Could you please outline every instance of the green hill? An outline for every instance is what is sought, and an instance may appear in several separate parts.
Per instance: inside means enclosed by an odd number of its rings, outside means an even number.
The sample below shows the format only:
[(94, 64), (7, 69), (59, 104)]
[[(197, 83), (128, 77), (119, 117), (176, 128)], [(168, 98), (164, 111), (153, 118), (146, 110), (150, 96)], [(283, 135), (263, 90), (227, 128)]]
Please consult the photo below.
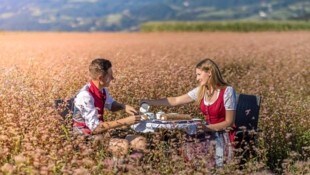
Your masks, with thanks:
[(1, 0), (0, 7), (0, 30), (21, 30), (44, 31), (132, 31), (139, 30), (140, 24), (151, 21), (205, 21), (250, 20), (309, 20), (310, 16), (310, 2), (305, 0), (226, 0), (155, 0), (150, 1), (132, 0), (115, 0), (111, 1), (93, 0), (47, 0), (43, 1), (31, 0)]

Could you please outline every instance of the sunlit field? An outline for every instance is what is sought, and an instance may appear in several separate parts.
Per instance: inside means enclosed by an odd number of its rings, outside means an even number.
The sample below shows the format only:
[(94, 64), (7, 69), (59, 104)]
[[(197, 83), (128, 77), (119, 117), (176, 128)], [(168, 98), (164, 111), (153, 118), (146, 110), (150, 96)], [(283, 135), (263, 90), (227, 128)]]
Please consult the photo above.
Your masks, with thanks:
[[(230, 33), (128, 33), (20, 33), (0, 32), (0, 159), (0, 173), (9, 174), (111, 174), (115, 173), (140, 174), (207, 174), (211, 173), (242, 174), (256, 173), (261, 174), (275, 173), (294, 174), (309, 174), (310, 140), (310, 72), (310, 32)], [(161, 141), (164, 133), (147, 135), (149, 151), (141, 160), (135, 161), (128, 158), (118, 167), (109, 167), (110, 153), (106, 151), (110, 137), (121, 137), (129, 133), (134, 133), (130, 129), (114, 130), (105, 135), (106, 144), (89, 141), (84, 137), (73, 137), (70, 132), (71, 128), (71, 118), (62, 119), (53, 108), (54, 99), (72, 97), (88, 80), (88, 66), (91, 60), (98, 57), (106, 58), (112, 61), (115, 79), (109, 88), (112, 96), (119, 102), (130, 104), (138, 110), (140, 98), (156, 98), (180, 95), (186, 93), (196, 86), (194, 65), (203, 58), (212, 58), (219, 65), (224, 77), (239, 93), (254, 94), (262, 97), (259, 124), (260, 130), (256, 156), (250, 158), (243, 169), (232, 163), (221, 169), (208, 169), (203, 167), (208, 158), (202, 158), (195, 164), (185, 161), (178, 151), (178, 143)], [(151, 107), (153, 111), (177, 112), (203, 118), (196, 105), (191, 105), (167, 108)], [(105, 120), (114, 120), (128, 115), (123, 112), (113, 113), (105, 112)], [(181, 137), (182, 133), (168, 133)]]

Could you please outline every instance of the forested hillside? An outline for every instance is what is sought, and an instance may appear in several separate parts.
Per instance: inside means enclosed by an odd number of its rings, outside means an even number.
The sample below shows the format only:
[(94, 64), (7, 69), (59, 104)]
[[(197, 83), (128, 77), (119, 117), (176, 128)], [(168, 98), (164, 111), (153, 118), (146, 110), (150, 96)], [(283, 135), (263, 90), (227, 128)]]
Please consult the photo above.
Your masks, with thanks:
[(264, 0), (191, 0), (154, 0), (150, 1), (132, 0), (115, 0), (111, 1), (97, 0), (47, 0), (43, 1), (29, 0), (0, 0), (0, 30), (15, 30), (56, 31), (129, 31), (138, 30), (141, 23), (152, 21), (202, 21), (235, 20), (275, 20), (310, 19), (310, 2), (305, 0), (272, 0), (268, 1)]

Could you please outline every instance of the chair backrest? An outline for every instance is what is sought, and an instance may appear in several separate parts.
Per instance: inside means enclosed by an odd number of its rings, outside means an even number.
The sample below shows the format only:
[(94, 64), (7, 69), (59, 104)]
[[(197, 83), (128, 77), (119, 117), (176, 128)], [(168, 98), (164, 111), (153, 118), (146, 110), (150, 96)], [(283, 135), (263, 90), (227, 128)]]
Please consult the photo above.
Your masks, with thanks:
[(259, 115), (260, 105), (261, 99), (259, 96), (243, 94), (237, 94), (237, 104), (236, 115), (235, 124), (237, 127), (238, 128), (242, 127), (246, 127), (247, 130), (257, 130), (258, 121)]
[(72, 114), (74, 109), (74, 98), (69, 98), (71, 99), (62, 100), (64, 99), (58, 99), (54, 100), (54, 106), (58, 112), (60, 116), (61, 115), (64, 119), (68, 114)]

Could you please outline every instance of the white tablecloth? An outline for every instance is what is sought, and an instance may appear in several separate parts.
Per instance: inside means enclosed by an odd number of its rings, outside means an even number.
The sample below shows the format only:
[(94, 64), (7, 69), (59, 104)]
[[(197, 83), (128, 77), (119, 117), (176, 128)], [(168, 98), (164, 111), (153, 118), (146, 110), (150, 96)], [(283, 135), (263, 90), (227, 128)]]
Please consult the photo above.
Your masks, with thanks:
[(154, 119), (155, 120), (147, 120), (141, 121), (141, 122), (131, 126), (132, 129), (138, 132), (146, 133), (149, 132), (153, 132), (157, 129), (159, 128), (174, 129), (182, 129), (188, 133), (186, 134), (193, 135), (197, 133), (197, 124), (195, 121), (191, 120), (172, 121), (166, 121)]

